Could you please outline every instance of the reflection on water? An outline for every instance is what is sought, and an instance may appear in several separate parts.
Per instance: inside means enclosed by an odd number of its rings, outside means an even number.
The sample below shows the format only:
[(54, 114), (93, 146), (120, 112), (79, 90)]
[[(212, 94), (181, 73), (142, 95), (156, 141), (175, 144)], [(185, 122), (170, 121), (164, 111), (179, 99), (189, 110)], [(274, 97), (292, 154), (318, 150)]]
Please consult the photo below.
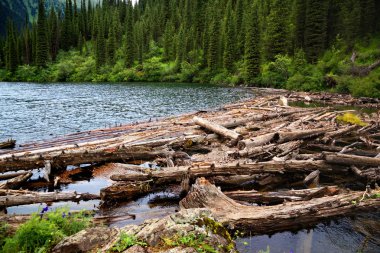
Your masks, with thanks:
[(271, 236), (264, 235), (260, 236), (247, 236), (237, 240), (237, 247), (241, 253), (253, 253), (262, 250), (266, 250), (269, 245), (270, 253), (287, 253), (291, 252), (298, 253), (319, 253), (323, 252), (330, 253), (350, 253), (363, 252), (373, 253), (380, 252), (380, 213), (372, 213), (370, 214), (360, 214), (354, 219), (346, 218), (342, 218), (327, 224), (320, 224), (311, 230), (301, 230), (296, 233), (288, 232), (277, 233)]

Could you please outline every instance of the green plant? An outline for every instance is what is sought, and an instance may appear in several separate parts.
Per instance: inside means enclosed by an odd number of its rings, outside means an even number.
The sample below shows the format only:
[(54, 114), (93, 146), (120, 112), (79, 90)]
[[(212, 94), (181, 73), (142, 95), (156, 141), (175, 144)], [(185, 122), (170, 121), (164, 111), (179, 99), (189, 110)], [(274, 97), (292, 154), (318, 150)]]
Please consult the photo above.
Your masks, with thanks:
[(164, 243), (168, 246), (174, 247), (181, 246), (186, 247), (190, 247), (194, 248), (197, 252), (202, 253), (215, 253), (219, 252), (215, 249), (205, 241), (205, 235), (201, 234), (198, 234), (190, 233), (188, 234), (183, 236), (179, 235), (177, 235), (172, 238), (163, 238)]
[(64, 237), (72, 235), (89, 226), (91, 218), (87, 217), (83, 212), (72, 214), (70, 213), (68, 208), (60, 208), (50, 212), (48, 212), (48, 207), (46, 207), (39, 213), (34, 213), (30, 220), (20, 226), (17, 230), (14, 235), (5, 239), (5, 243), (1, 252), (7, 253), (20, 252), (47, 252)]
[(357, 125), (362, 126), (366, 126), (367, 124), (362, 121), (357, 115), (350, 113), (346, 113), (342, 115), (341, 115), (336, 118), (338, 122), (343, 123)]
[(261, 250), (257, 253), (270, 253), (270, 248), (268, 245), (266, 250)]
[(122, 232), (119, 239), (116, 243), (112, 248), (112, 252), (121, 252), (127, 249), (132, 246), (137, 245), (144, 246), (144, 247), (148, 245), (144, 242), (140, 240), (139, 240), (134, 236)]

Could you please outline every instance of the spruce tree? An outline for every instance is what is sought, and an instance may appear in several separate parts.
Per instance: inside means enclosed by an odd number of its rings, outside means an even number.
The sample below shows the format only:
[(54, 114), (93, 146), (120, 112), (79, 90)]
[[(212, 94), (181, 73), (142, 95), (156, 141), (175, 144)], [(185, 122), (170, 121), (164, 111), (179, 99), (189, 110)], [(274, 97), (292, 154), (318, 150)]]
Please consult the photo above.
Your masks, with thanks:
[(225, 33), (225, 44), (224, 49), (223, 60), (224, 68), (228, 70), (227, 71), (231, 73), (233, 71), (235, 59), (235, 49), (236, 45), (235, 40), (236, 42), (234, 21), (232, 13), (232, 2), (233, 1), (229, 0), (226, 9), (227, 7), (227, 12), (226, 14), (224, 27)]
[(219, 18), (217, 14), (212, 20), (210, 28), (208, 43), (208, 55), (207, 60), (208, 58), (208, 67), (209, 67), (211, 71), (215, 71), (219, 68), (219, 64), (220, 36), (220, 29)]
[(50, 54), (53, 61), (55, 61), (56, 58), (58, 53), (59, 45), (59, 34), (58, 19), (55, 11), (53, 7), (52, 7), (50, 11), (49, 19), (50, 29)]
[(304, 46), (305, 31), (306, 11), (306, 3), (308, 3), (304, 0), (296, 0), (295, 7), (295, 47), (298, 48), (303, 48)]
[(128, 0), (127, 5), (126, 24), (125, 23), (126, 30), (125, 37), (126, 35), (125, 46), (125, 64), (127, 68), (129, 68), (133, 66), (134, 60), (134, 52), (133, 25), (133, 6), (131, 0)]
[(305, 37), (304, 41), (305, 45), (304, 49), (308, 60), (311, 62), (317, 62), (318, 58), (325, 48), (326, 44), (327, 32), (327, 0), (307, 0), (307, 5), (305, 27)]
[(278, 54), (286, 54), (288, 51), (290, 42), (289, 25), (289, 5), (288, 0), (274, 0), (274, 1), (270, 8), (270, 13), (267, 19), (267, 28), (266, 33), (267, 37), (266, 46), (266, 57), (268, 61), (273, 61)]
[(257, 6), (253, 4), (253, 9), (252, 7), (248, 16), (247, 14), (247, 33), (245, 45), (245, 55), (246, 77), (246, 82), (251, 83), (259, 76), (260, 72), (260, 42), (259, 23), (258, 19)]
[(7, 36), (5, 48), (5, 59), (6, 69), (9, 71), (14, 72), (17, 68), (18, 64), (17, 49), (17, 44), (15, 30), (14, 23), (10, 20), (8, 18), (7, 25)]
[(102, 66), (106, 63), (106, 52), (105, 43), (104, 30), (104, 26), (103, 22), (99, 21), (98, 28), (98, 30), (96, 40), (96, 68), (100, 68)]
[(46, 65), (48, 61), (49, 56), (48, 55), (48, 50), (47, 35), (46, 31), (47, 31), (46, 19), (45, 10), (44, 0), (39, 0), (38, 14), (37, 27), (37, 33), (36, 54), (36, 65), (42, 67)]

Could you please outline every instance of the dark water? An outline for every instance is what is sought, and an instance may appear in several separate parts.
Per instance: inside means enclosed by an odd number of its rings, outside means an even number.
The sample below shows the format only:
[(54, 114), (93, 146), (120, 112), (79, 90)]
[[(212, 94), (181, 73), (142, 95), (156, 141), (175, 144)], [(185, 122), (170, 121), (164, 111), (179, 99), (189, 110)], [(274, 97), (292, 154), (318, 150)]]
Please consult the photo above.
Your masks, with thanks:
[(106, 127), (122, 123), (127, 123), (189, 112), (201, 109), (214, 108), (224, 104), (252, 96), (245, 89), (235, 89), (211, 86), (211, 85), (156, 83), (106, 84), (45, 84), (23, 83), (0, 83), (0, 141), (9, 138), (15, 139), (20, 143), (36, 140), (46, 139), (74, 132)]

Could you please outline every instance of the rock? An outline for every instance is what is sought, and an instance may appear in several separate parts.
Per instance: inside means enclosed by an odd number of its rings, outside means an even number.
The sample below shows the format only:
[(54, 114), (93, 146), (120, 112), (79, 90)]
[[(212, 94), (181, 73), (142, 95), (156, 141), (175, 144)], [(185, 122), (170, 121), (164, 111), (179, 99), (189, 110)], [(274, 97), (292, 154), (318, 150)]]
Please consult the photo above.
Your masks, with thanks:
[(310, 96), (305, 96), (305, 101), (307, 102), (311, 102), (312, 100)]
[(82, 231), (76, 234), (71, 236), (64, 239), (59, 243), (55, 246), (52, 252), (55, 253), (76, 253), (87, 252), (92, 250), (98, 248), (104, 244), (108, 243), (110, 239), (111, 239), (117, 234), (117, 230), (112, 228), (100, 227), (94, 228), (89, 228)]
[(144, 247), (137, 245), (135, 245), (131, 247), (124, 251), (122, 252), (125, 253), (147, 253), (146, 247), (145, 249)]
[(179, 247), (175, 247), (177, 248), (168, 249), (170, 250), (161, 251), (158, 253), (197, 253), (197, 251), (193, 248), (189, 247), (185, 248)]
[(279, 105), (282, 106), (288, 107), (288, 99), (286, 97), (282, 96), (281, 96), (279, 100)]

